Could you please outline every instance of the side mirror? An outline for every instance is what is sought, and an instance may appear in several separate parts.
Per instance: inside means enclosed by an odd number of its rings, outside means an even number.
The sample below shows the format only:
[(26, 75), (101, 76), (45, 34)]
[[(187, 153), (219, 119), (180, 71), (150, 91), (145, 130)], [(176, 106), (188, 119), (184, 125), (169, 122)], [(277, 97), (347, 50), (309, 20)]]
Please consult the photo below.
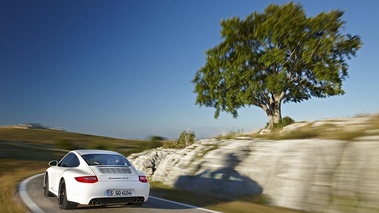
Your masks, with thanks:
[(58, 165), (58, 161), (57, 160), (53, 160), (49, 162), (48, 165), (51, 166), (57, 166)]

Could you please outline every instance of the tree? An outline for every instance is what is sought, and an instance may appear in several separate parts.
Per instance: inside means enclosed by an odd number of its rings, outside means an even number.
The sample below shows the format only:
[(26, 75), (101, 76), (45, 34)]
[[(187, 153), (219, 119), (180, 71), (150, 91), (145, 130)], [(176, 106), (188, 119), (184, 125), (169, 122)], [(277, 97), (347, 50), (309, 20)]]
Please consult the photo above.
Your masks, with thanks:
[(344, 11), (334, 10), (327, 12), (323, 12), (313, 17), (307, 17), (301, 5), (291, 2), (283, 5), (270, 4), (263, 13), (254, 12), (242, 20), (237, 17), (221, 21), (221, 34), (223, 41), (215, 47), (206, 51), (206, 63), (196, 73), (192, 81), (195, 85), (194, 91), (197, 95), (196, 104), (203, 106), (215, 108), (214, 118), (218, 118), (221, 111), (231, 113), (234, 118), (238, 117), (237, 109), (247, 106), (256, 106), (263, 109), (268, 116), (270, 128), (281, 120), (281, 103), (293, 102), (298, 103), (313, 97), (322, 98), (338, 95), (343, 95), (342, 83), (348, 76), (348, 65), (346, 61), (357, 54), (356, 53), (362, 45), (359, 35), (343, 34), (345, 22), (341, 20)]

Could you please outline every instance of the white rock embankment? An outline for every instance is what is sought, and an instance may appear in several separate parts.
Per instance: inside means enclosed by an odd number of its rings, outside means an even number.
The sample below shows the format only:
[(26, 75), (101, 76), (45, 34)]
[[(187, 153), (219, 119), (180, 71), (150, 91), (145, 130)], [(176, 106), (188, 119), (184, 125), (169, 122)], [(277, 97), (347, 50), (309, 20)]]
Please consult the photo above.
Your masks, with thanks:
[[(318, 139), (280, 140), (246, 139), (241, 140), (235, 139), (229, 140), (203, 139), (182, 150), (164, 149), (152, 150), (141, 154), (135, 154), (129, 157), (133, 164), (150, 175), (153, 181), (159, 181), (169, 185), (212, 194), (222, 199), (233, 199), (239, 196), (264, 194), (269, 200), (272, 205), (312, 212), (342, 213), (349, 212), (379, 212), (379, 130), (372, 129), (367, 131), (368, 135), (351, 141)], [(363, 128), (364, 124), (349, 122), (355, 125)]]
[(171, 149), (165, 149), (159, 148), (157, 149), (149, 150), (139, 153), (135, 153), (128, 156), (128, 159), (132, 162), (134, 166), (142, 171), (147, 175), (149, 176), (153, 175), (155, 171), (164, 159), (169, 155), (175, 152), (177, 150)]

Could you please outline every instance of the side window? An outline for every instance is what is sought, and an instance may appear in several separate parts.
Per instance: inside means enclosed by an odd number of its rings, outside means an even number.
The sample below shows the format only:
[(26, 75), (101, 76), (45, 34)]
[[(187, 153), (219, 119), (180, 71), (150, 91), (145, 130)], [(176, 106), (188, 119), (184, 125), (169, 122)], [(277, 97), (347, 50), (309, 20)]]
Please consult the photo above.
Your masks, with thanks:
[(60, 167), (68, 167), (69, 164), (72, 159), (72, 158), (74, 154), (72, 153), (67, 154), (63, 159), (62, 159), (58, 165)]
[(58, 166), (63, 167), (75, 167), (79, 166), (79, 160), (74, 153), (70, 153), (64, 157), (58, 165)]
[(69, 167), (78, 167), (80, 163), (79, 160), (76, 155), (73, 155), (73, 157), (69, 164)]

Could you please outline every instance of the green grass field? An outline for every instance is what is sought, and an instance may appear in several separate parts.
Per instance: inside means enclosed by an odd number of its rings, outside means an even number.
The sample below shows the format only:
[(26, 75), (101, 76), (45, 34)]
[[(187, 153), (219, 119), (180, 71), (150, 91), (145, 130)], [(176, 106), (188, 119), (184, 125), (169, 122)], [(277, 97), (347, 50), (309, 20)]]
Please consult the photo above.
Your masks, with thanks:
[[(68, 149), (74, 148), (93, 149), (108, 149), (117, 151), (127, 156), (132, 153), (144, 151), (143, 150), (155, 148), (163, 145), (165, 141), (126, 140), (67, 132), (42, 129), (30, 129), (0, 128), (0, 191), (0, 209), (5, 212), (10, 213), (27, 213), (26, 209), (17, 197), (17, 185), (26, 178), (35, 174), (43, 173), (46, 168), (49, 161), (54, 159), (59, 160), (67, 153)], [(230, 202), (225, 202), (211, 198), (206, 196), (177, 190), (158, 183), (152, 183), (152, 195), (185, 203), (224, 212), (243, 213), (265, 212), (270, 213), (276, 212), (287, 213), (300, 212), (297, 211), (257, 204), (261, 203), (258, 198), (258, 203), (245, 200), (238, 200)]]

